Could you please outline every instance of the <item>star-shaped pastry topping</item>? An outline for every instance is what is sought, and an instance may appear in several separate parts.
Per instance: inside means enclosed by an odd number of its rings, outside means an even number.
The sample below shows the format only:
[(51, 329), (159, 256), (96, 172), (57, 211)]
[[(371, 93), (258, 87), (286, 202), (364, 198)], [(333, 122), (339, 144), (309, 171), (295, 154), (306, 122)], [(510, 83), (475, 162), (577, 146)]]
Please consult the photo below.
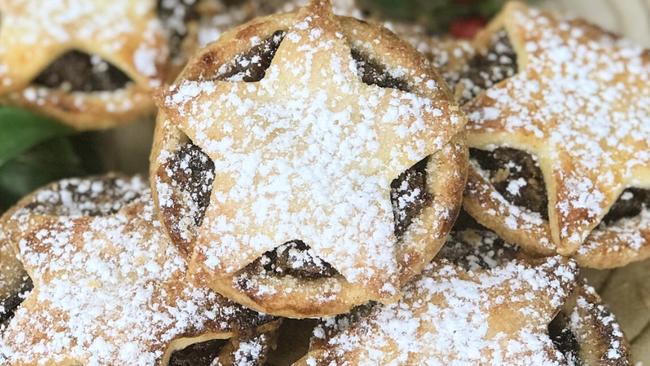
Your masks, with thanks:
[[(12, 365), (37, 364), (130, 365), (166, 365), (173, 350), (213, 338), (228, 338), (236, 336), (240, 330), (249, 329), (271, 320), (230, 302), (208, 289), (192, 283), (186, 276), (186, 263), (166, 237), (154, 214), (150, 196), (141, 179), (110, 179), (67, 180), (41, 190), (24, 200), (7, 217), (2, 229), (7, 229), (10, 244), (18, 247), (24, 265), (35, 286), (2, 334), (0, 345), (0, 359)], [(191, 340), (201, 335), (203, 340)]]
[(534, 154), (544, 175), (549, 201), (548, 209), (551, 235), (559, 253), (567, 255), (574, 253), (589, 234), (599, 223), (626, 187), (648, 187), (650, 183), (650, 53), (581, 20), (560, 20), (548, 14), (533, 10), (520, 3), (512, 2), (507, 5), (501, 18), (518, 55), (519, 72), (514, 76), (492, 87), (466, 105), (470, 146), (487, 149), (496, 145), (514, 147)]
[(376, 306), (350, 321), (327, 320), (324, 327), (315, 328), (312, 349), (297, 365), (354, 365), (358, 364), (387, 365), (492, 365), (500, 364), (553, 365), (565, 364), (564, 356), (556, 349), (549, 335), (548, 326), (570, 293), (577, 270), (575, 264), (556, 256), (533, 263), (513, 259), (489, 269), (468, 269), (444, 259), (438, 259), (423, 272), (422, 277), (406, 286), (403, 297), (398, 303)]
[[(300, 20), (289, 28), (262, 80), (258, 82), (224, 81), (183, 81), (171, 88), (164, 98), (162, 108), (167, 117), (214, 161), (215, 175), (210, 202), (197, 241), (201, 246), (194, 258), (215, 272), (234, 273), (266, 252), (289, 241), (302, 240), (321, 258), (331, 264), (350, 282), (376, 288), (396, 282), (395, 236), (389, 184), (408, 168), (444, 147), (463, 127), (464, 119), (446, 95), (445, 89), (421, 73), (414, 76), (421, 84), (413, 88), (417, 93), (365, 84), (360, 78), (347, 41), (327, 2), (314, 1), (297, 15)], [(394, 77), (410, 75), (414, 70), (396, 67), (387, 71)]]
[(168, 56), (167, 39), (155, 11), (156, 2), (152, 0), (139, 1), (121, 0), (108, 1), (100, 0), (77, 1), (73, 0), (51, 1), (27, 0), (0, 0), (0, 10), (2, 21), (0, 28), (0, 94), (20, 90), (27, 86), (50, 62), (67, 51), (79, 50), (108, 60), (128, 75), (136, 83), (144, 86), (160, 84)]

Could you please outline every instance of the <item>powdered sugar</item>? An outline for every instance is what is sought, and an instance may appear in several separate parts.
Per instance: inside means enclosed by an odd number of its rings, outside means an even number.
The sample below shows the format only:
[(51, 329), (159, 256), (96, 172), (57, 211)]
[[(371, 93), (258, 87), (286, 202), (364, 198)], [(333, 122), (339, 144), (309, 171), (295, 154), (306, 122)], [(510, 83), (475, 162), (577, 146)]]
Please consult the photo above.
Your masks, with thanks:
[(601, 31), (595, 31), (583, 22), (575, 20), (559, 20), (547, 14), (527, 9), (521, 5), (509, 5), (506, 11), (514, 22), (509, 32), (520, 34), (527, 51), (525, 61), (519, 73), (506, 81), (493, 87), (466, 106), (471, 122), (469, 126), (470, 136), (494, 136), (501, 141), (506, 139), (515, 145), (529, 146), (538, 157), (547, 182), (553, 181), (553, 190), (549, 190), (551, 230), (561, 240), (558, 244), (563, 253), (572, 253), (599, 222), (616, 199), (619, 190), (638, 180), (636, 172), (650, 164), (650, 157), (636, 152), (650, 150), (650, 111), (647, 107), (650, 100), (650, 68), (641, 49)]
[[(308, 0), (248, 0), (235, 4), (229, 4), (225, 1), (220, 0), (215, 7), (220, 10), (209, 16), (204, 17), (199, 24), (198, 39), (200, 45), (204, 46), (218, 39), (224, 32), (253, 18), (268, 15), (273, 13), (294, 11), (299, 7), (307, 5)], [(331, 0), (334, 13), (338, 15), (351, 16), (358, 18), (362, 18), (363, 14), (357, 7), (354, 0)]]
[[(93, 217), (78, 215), (93, 204), (82, 200), (101, 201), (101, 193), (96, 188), (103, 183), (97, 180), (65, 181), (36, 193), (33, 202), (39, 207), (67, 202), (66, 208), (49, 210), (52, 216), (33, 215), (28, 205), (10, 217), (21, 229), (11, 234), (12, 240), (19, 240), (20, 257), (37, 285), (25, 304), (19, 308), (3, 335), (0, 351), (11, 362), (42, 362), (49, 360), (57, 362), (68, 359), (91, 365), (117, 364), (146, 365), (158, 364), (169, 345), (177, 338), (210, 333), (226, 333), (261, 322), (264, 318), (231, 303), (208, 289), (190, 284), (186, 279), (186, 265), (176, 249), (167, 239), (154, 215), (150, 196), (138, 180), (118, 182), (118, 186), (128, 188), (126, 192), (141, 190), (134, 202), (126, 203), (115, 213), (102, 213)], [(78, 201), (69, 201), (61, 198), (76, 194), (85, 186), (98, 195), (85, 197)], [(67, 187), (74, 187), (74, 191), (67, 191)], [(55, 203), (51, 197), (60, 197)]]
[[(273, 248), (291, 240), (302, 239), (320, 258), (333, 265), (349, 282), (381, 284), (394, 281), (397, 269), (394, 256), (393, 216), (389, 193), (391, 181), (410, 166), (444, 146), (462, 126), (462, 117), (450, 112), (446, 104), (416, 94), (364, 84), (357, 77), (350, 51), (334, 21), (321, 15), (307, 15), (289, 30), (264, 78), (256, 83), (201, 81), (183, 81), (172, 87), (165, 99), (165, 112), (199, 146), (213, 159), (215, 166), (215, 185), (199, 238), (201, 257), (210, 269), (231, 273)], [(424, 77), (413, 70), (391, 68), (395, 75)]]
[[(83, 1), (61, 0), (59, 1), (4, 1), (0, 8), (3, 14), (2, 30), (0, 36), (0, 81), (12, 90), (26, 86), (38, 72), (40, 67), (45, 67), (49, 59), (76, 46), (92, 54), (100, 55), (116, 64), (134, 79), (139, 81), (145, 79), (156, 84), (161, 77), (159, 65), (165, 62), (167, 55), (162, 28), (155, 14), (155, 1), (134, 2), (122, 0), (108, 2), (100, 1)], [(26, 70), (21, 58), (16, 56), (22, 54), (26, 48), (39, 49), (33, 58), (35, 67)], [(132, 55), (123, 50), (131, 49)], [(137, 70), (141, 75), (134, 75)]]
[(559, 257), (552, 257), (533, 265), (513, 259), (496, 262), (486, 268), (474, 268), (466, 272), (462, 267), (441, 258), (427, 268), (420, 279), (407, 286), (402, 300), (395, 304), (375, 306), (366, 314), (344, 321), (326, 321), (324, 328), (320, 327), (314, 331), (316, 348), (303, 361), (308, 365), (392, 365), (415, 364), (439, 365), (458, 364), (515, 364), (560, 365), (564, 363), (564, 357), (553, 345), (546, 328), (570, 291), (576, 272), (576, 264), (563, 262)]
[[(489, 202), (480, 208), (489, 215), (500, 218), (502, 218), (504, 225), (511, 230), (528, 230), (526, 231), (539, 230), (544, 224), (544, 220), (541, 215), (526, 208), (513, 205), (495, 190), (490, 190), (489, 177), (489, 173), (482, 169), (476, 161), (470, 159), (470, 166), (482, 181), (473, 178), (468, 182), (467, 191), (473, 196), (485, 197), (489, 198)], [(542, 238), (536, 243), (545, 249), (552, 249), (554, 247), (549, 238)]]
[(606, 363), (624, 362), (629, 356), (629, 352), (627, 342), (621, 329), (614, 316), (601, 301), (593, 288), (586, 285), (580, 285), (575, 294), (575, 304), (568, 315), (568, 322), (567, 326), (580, 344), (589, 344), (592, 348), (591, 353), (595, 353), (592, 357), (599, 355), (595, 352), (601, 352), (600, 358), (601, 362)]
[(650, 232), (650, 208), (644, 206), (640, 214), (634, 217), (622, 218), (614, 223), (606, 224), (602, 224), (591, 232), (585, 244), (578, 251), (578, 255), (586, 257), (603, 255), (606, 256), (618, 253), (638, 253), (647, 249), (648, 241), (648, 236)]

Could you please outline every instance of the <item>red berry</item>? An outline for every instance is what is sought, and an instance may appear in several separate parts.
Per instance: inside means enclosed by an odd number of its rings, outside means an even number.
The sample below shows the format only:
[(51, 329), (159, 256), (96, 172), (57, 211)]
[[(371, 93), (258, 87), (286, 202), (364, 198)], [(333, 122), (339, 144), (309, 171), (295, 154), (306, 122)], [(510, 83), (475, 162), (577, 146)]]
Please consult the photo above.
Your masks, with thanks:
[(480, 17), (471, 17), (469, 18), (459, 19), (452, 22), (449, 27), (449, 30), (452, 35), (457, 38), (473, 38), (486, 24), (485, 19)]

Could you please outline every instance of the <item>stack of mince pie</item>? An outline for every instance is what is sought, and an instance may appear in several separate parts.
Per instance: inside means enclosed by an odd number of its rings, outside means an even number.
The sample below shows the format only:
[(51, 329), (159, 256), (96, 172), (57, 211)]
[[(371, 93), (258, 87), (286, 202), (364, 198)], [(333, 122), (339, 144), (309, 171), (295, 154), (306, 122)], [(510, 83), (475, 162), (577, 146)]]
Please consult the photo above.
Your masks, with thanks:
[[(377, 23), (334, 14), (329, 0), (313, 0), (293, 11), (257, 17), (301, 2), (136, 1), (0, 1), (0, 100), (33, 109), (81, 129), (106, 128), (158, 109), (148, 178), (115, 174), (66, 179), (46, 186), (24, 198), (0, 218), (0, 365), (224, 365), (629, 365), (634, 358), (619, 323), (581, 273), (582, 268), (615, 268), (650, 256), (650, 52), (579, 19), (566, 19), (512, 2), (471, 42), (426, 38), (414, 28), (395, 28), (410, 39), (406, 41)], [(228, 30), (206, 31), (205, 23), (218, 20), (252, 20)], [(198, 47), (210, 34), (214, 37), (205, 47)]]
[[(0, 3), (0, 14), (3, 20), (0, 24), (0, 105), (24, 107), (54, 118), (79, 130), (91, 130), (108, 128), (150, 116), (156, 111), (152, 96), (164, 82), (172, 80), (199, 46), (215, 40), (225, 30), (257, 16), (273, 13), (282, 9), (291, 9), (306, 2), (305, 0), (278, 1), (238, 0), (82, 0), (43, 1), (39, 0), (7, 0)], [(361, 14), (352, 5), (350, 0), (335, 0), (337, 11), (348, 14)]]

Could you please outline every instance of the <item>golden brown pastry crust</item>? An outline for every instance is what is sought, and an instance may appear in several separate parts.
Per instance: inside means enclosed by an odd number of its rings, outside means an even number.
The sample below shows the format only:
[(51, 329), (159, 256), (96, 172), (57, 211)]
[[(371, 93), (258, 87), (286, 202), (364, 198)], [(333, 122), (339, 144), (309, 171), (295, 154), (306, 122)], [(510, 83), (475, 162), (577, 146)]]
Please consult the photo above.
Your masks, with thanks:
[[(445, 260), (437, 260), (417, 279), (406, 287), (403, 298), (396, 304), (378, 305), (350, 322), (343, 321), (341, 327), (336, 320), (327, 321), (324, 327), (315, 329), (312, 350), (295, 365), (325, 365), (384, 364), (407, 365), (434, 363), (442, 364), (463, 363), (480, 365), (497, 363), (549, 365), (560, 364), (563, 355), (555, 349), (546, 327), (571, 290), (576, 268), (557, 256), (536, 262), (514, 261), (489, 269), (475, 269), (471, 271)], [(327, 328), (334, 321), (333, 330)]]
[(612, 224), (600, 223), (624, 189), (629, 187), (650, 188), (650, 131), (647, 127), (650, 114), (645, 101), (649, 97), (650, 53), (580, 19), (563, 20), (553, 15), (528, 8), (520, 2), (510, 2), (502, 12), (474, 41), (479, 54), (489, 48), (492, 35), (501, 30), (505, 30), (517, 55), (518, 74), (496, 84), (463, 106), (470, 120), (468, 127), (468, 146), (488, 150), (505, 146), (532, 154), (539, 162), (548, 194), (549, 221), (506, 200), (487, 179), (477, 165), (471, 163), (464, 208), (482, 224), (534, 254), (548, 255), (554, 252), (573, 257), (583, 266), (599, 268), (618, 267), (650, 256), (650, 212), (646, 206), (636, 218), (624, 218)]
[[(150, 89), (142, 88), (132, 85), (123, 90), (107, 92), (70, 92), (42, 87), (31, 86), (24, 90), (10, 93), (0, 98), (0, 104), (10, 106), (17, 106), (49, 116), (78, 130), (91, 130), (111, 128), (117, 125), (134, 121), (152, 115), (155, 111)], [(116, 106), (118, 110), (110, 110), (109, 104)], [(42, 95), (33, 100), (32, 95)]]
[[(403, 298), (397, 304), (377, 305), (358, 310), (350, 315), (325, 320), (316, 328), (309, 353), (293, 365), (320, 365), (337, 366), (363, 364), (381, 365), (450, 364), (458, 363), (482, 365), (503, 364), (560, 365), (574, 364), (629, 365), (628, 345), (615, 319), (591, 288), (582, 284), (576, 285), (577, 267), (574, 262), (558, 256), (535, 260), (527, 259), (492, 233), (475, 229), (466, 229), (454, 234), (439, 256), (427, 270), (406, 288)], [(568, 350), (562, 342), (548, 325), (562, 314), (562, 325), (575, 341)]]
[(574, 256), (578, 263), (586, 267), (601, 268), (621, 267), (633, 262), (639, 261), (650, 257), (650, 207), (646, 206), (638, 216), (620, 219), (616, 222), (598, 227), (591, 232), (578, 252)]
[(580, 282), (563, 306), (561, 311), (567, 320), (566, 328), (574, 337), (579, 347), (575, 355), (582, 365), (604, 365), (617, 366), (630, 365), (630, 352), (628, 342), (615, 318), (593, 288)]
[[(73, 1), (58, 3), (33, 0), (6, 0), (0, 3), (3, 20), (0, 30), (0, 103), (25, 107), (56, 118), (78, 129), (91, 129), (106, 128), (151, 114), (154, 108), (151, 96), (152, 88), (159, 86), (167, 70), (168, 51), (166, 34), (156, 16), (156, 2), (152, 0), (134, 2), (126, 0), (109, 1), (92, 0), (81, 3)], [(59, 56), (70, 50), (80, 50), (108, 61), (130, 77), (132, 82), (123, 89), (107, 92), (71, 92), (32, 85), (34, 78)]]
[[(166, 238), (154, 216), (150, 195), (143, 179), (111, 176), (83, 179), (69, 179), (52, 184), (29, 195), (3, 216), (1, 229), (8, 235), (3, 244), (20, 251), (20, 258), (34, 283), (34, 288), (9, 322), (0, 339), (0, 361), (13, 365), (65, 365), (88, 364), (107, 365), (126, 364), (167, 365), (172, 352), (196, 343), (214, 339), (228, 339), (221, 355), (225, 361), (244, 356), (263, 358), (273, 343), (278, 321), (243, 308), (199, 285), (189, 284), (185, 263), (175, 248)], [(249, 349), (239, 349), (239, 342), (249, 342)], [(255, 340), (259, 354), (251, 353)]]
[[(246, 0), (240, 1), (200, 0), (192, 5), (197, 15), (194, 19), (189, 19), (186, 24), (186, 34), (181, 45), (181, 53), (173, 60), (174, 64), (170, 82), (175, 78), (192, 56), (202, 48), (219, 39), (222, 34), (236, 27), (259, 17), (267, 16), (273, 14), (294, 11), (298, 8), (307, 4), (309, 0)], [(349, 16), (361, 19), (362, 13), (354, 0), (332, 0), (332, 5), (335, 15)]]
[(488, 178), (481, 174), (480, 169), (474, 161), (469, 163), (468, 180), (463, 204), (463, 208), (479, 222), (483, 225), (493, 230), (508, 241), (517, 244), (533, 255), (551, 255), (555, 252), (555, 248), (550, 237), (550, 229), (538, 215), (532, 214), (525, 209), (512, 204), (505, 199), (494, 187), (490, 182)]
[[(294, 73), (303, 67), (298, 60), (313, 57), (302, 53), (313, 48), (314, 58), (323, 74), (313, 80), (311, 88), (321, 85), (320, 90), (338, 95), (328, 100), (344, 100), (336, 83), (342, 81), (368, 99), (374, 92), (380, 105), (366, 112), (381, 118), (382, 113), (374, 110), (388, 107), (387, 102), (397, 96), (391, 103), (400, 103), (399, 98), (421, 98), (419, 103), (430, 103), (435, 108), (426, 112), (423, 121), (430, 127), (397, 143), (397, 134), (382, 134), (381, 139), (394, 142), (379, 149), (380, 154), (387, 154), (392, 146), (408, 146), (423, 151), (408, 158), (402, 153), (395, 152), (395, 158), (382, 164), (382, 175), (387, 182), (427, 155), (434, 156), (429, 163), (428, 185), (434, 198), (431, 206), (425, 209), (417, 223), (410, 228), (397, 246), (394, 259), (399, 271), (391, 273), (365, 263), (376, 255), (370, 253), (378, 248), (367, 243), (365, 228), (346, 228), (357, 232), (358, 253), (368, 250), (364, 256), (344, 254), (335, 246), (323, 251), (307, 237), (303, 238), (313, 251), (340, 272), (336, 276), (307, 281), (295, 278), (267, 279), (248, 291), (233, 281), (247, 266), (265, 252), (293, 239), (289, 237), (254, 247), (236, 243), (217, 248), (228, 251), (219, 255), (217, 267), (205, 265), (216, 258), (205, 254), (222, 240), (217, 233), (203, 228), (215, 224), (220, 215), (234, 215), (248, 204), (216, 203), (220, 196), (217, 192), (231, 189), (225, 185), (231, 178), (216, 165), (212, 197), (201, 226), (188, 231), (187, 236), (199, 238), (184, 244), (192, 254), (192, 271), (218, 292), (259, 311), (291, 317), (311, 317), (344, 312), (371, 299), (384, 301), (397, 294), (396, 289), (420, 270), (437, 252), (457, 213), (457, 200), (464, 185), (467, 153), (460, 132), (464, 118), (453, 103), (440, 77), (413, 48), (398, 40), (391, 32), (350, 18), (332, 17), (328, 4), (314, 2), (309, 7), (297, 12), (257, 19), (224, 34), (219, 41), (210, 45), (193, 59), (162, 99), (151, 162), (152, 187), (157, 206), (169, 206), (170, 188), (165, 181), (165, 160), (189, 138), (214, 160), (221, 161), (228, 157), (219, 155), (215, 143), (229, 133), (220, 130), (221, 123), (202, 131), (200, 109), (191, 109), (190, 104), (204, 103), (216, 113), (232, 110), (232, 105), (210, 103), (221, 93), (228, 95), (235, 83), (210, 80), (220, 67), (251, 48), (251, 39), (264, 40), (279, 30), (289, 31), (267, 73), (285, 75), (281, 82), (289, 92), (285, 99), (290, 102), (292, 92), (300, 93), (304, 79)], [(413, 93), (367, 85), (350, 71), (350, 46), (367, 55), (374, 61), (396, 71), (406, 81)], [(235, 229), (242, 235), (274, 237), (281, 230), (270, 222)], [(289, 202), (289, 209), (295, 211), (304, 206), (309, 208), (308, 191), (303, 187), (294, 192), (295, 202)], [(178, 103), (193, 86), (216, 89)], [(341, 62), (342, 68), (334, 73), (326, 60), (333, 54), (337, 56), (331, 62)], [(378, 203), (369, 202), (362, 207), (367, 212), (383, 211), (386, 206), (373, 207)], [(342, 105), (356, 113), (359, 105), (367, 105), (372, 99)], [(316, 230), (324, 230), (325, 221), (319, 220), (312, 224)], [(233, 219), (226, 220), (237, 227), (247, 220)], [(239, 83), (245, 88), (256, 88), (260, 83)], [(324, 44), (331, 41), (331, 49), (325, 52), (318, 48)], [(404, 117), (399, 124), (406, 126), (414, 121)], [(348, 207), (351, 216), (360, 214), (357, 208)], [(240, 98), (255, 100), (255, 91)], [(356, 270), (358, 278), (351, 282), (349, 277)], [(353, 265), (342, 266), (336, 261), (350, 263), (351, 258)], [(382, 232), (377, 225), (371, 228), (373, 232)], [(273, 218), (282, 220), (282, 215), (273, 213)], [(378, 174), (367, 169), (364, 174)], [(319, 211), (305, 213), (310, 217)], [(259, 103), (268, 103), (262, 96)], [(352, 169), (349, 174), (359, 174)]]

